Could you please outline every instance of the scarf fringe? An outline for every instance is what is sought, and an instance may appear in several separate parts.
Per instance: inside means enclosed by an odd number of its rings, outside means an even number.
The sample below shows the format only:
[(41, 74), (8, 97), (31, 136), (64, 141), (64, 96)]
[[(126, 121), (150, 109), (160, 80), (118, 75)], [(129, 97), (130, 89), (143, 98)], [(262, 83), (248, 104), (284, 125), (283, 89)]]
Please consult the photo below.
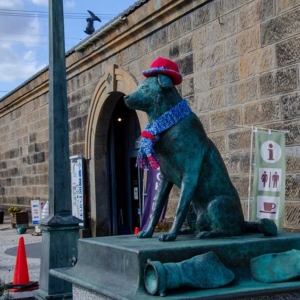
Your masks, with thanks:
[(160, 168), (159, 167), (159, 159), (155, 153), (152, 153), (152, 155), (147, 156), (139, 153), (137, 159), (137, 166), (138, 166), (142, 169), (149, 169), (150, 166), (152, 170)]

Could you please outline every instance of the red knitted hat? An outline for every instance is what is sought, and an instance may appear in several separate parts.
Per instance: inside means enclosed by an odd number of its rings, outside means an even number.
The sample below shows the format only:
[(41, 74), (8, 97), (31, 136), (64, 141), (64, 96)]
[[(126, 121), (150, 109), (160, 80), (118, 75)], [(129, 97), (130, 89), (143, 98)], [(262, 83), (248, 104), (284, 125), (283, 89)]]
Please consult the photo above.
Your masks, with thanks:
[(171, 60), (170, 60), (166, 58), (160, 57), (156, 59), (155, 59), (150, 66), (150, 70), (143, 70), (142, 72), (143, 76), (148, 77), (152, 77), (157, 75), (158, 74), (164, 74), (170, 77), (174, 85), (179, 85), (182, 81), (182, 76), (179, 72), (179, 69), (177, 64)]

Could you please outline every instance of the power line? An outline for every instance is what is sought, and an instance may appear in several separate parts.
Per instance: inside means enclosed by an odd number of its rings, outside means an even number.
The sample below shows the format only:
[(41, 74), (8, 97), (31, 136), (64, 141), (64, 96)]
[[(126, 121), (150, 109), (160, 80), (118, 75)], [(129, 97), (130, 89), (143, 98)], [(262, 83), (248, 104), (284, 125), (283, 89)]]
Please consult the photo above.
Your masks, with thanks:
[[(33, 42), (14, 41), (8, 41), (2, 40), (0, 39), (1, 42), (11, 45), (14, 45), (21, 44), (33, 47), (42, 47), (49, 46), (49, 43), (47, 42), (43, 43), (41, 42), (37, 43)], [(70, 44), (72, 43), (65, 43), (65, 48), (73, 47), (75, 45), (74, 43)]]
[[(26, 41), (6, 40), (0, 39), (1, 42), (4, 42), (10, 44), (25, 44), (35, 46), (48, 46), (49, 44), (49, 43), (45, 41), (46, 42), (42, 42)], [(70, 44), (66, 43), (65, 46), (66, 47), (70, 47), (74, 46), (74, 44)]]
[[(0, 11), (14, 12), (27, 13), (35, 13), (48, 14), (48, 11), (39, 11), (23, 10), (6, 9), (0, 9)], [(64, 15), (86, 15), (89, 13), (64, 13)], [(96, 15), (100, 15), (115, 16), (115, 14), (105, 14), (95, 13)]]
[[(4, 16), (9, 17), (9, 16), (18, 17), (31, 17), (48, 18), (48, 12), (46, 11), (38, 11), (22, 10), (18, 10), (0, 9), (0, 16)], [(64, 13), (64, 18), (67, 19), (85, 19), (90, 16), (89, 15), (88, 13)], [(94, 13), (97, 15), (101, 18), (106, 19), (110, 19), (116, 16), (116, 14), (106, 14)]]
[[(46, 38), (50, 37), (48, 35), (44, 35), (32, 34), (21, 33), (6, 31), (0, 31), (0, 33), (12, 34), (25, 36), (29, 36), (44, 37)], [(81, 40), (80, 38), (68, 37), (66, 37), (66, 39)]]
[(4, 40), (0, 39), (1, 42), (3, 42), (11, 44), (17, 44), (21, 43), (24, 44), (28, 44), (36, 46), (44, 46), (49, 44), (45, 42), (44, 43), (40, 42), (24, 41), (18, 41)]

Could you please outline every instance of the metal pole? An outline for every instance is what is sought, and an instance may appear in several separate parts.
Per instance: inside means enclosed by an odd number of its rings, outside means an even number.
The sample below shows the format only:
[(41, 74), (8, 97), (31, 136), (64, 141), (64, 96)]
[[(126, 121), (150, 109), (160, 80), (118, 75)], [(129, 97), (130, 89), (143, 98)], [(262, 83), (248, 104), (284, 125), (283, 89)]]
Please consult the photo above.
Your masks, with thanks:
[(248, 216), (247, 218), (249, 222), (250, 220), (250, 207), (251, 189), (251, 184), (252, 170), (253, 158), (252, 160), (253, 152), (253, 138), (254, 128), (252, 124), (251, 129), (251, 138), (250, 155), (250, 159), (249, 174), (249, 178), (248, 195)]
[(40, 281), (39, 290), (36, 291), (35, 296), (38, 299), (65, 299), (72, 298), (72, 284), (64, 280), (54, 277), (49, 274), (50, 269), (67, 267), (71, 267), (74, 260), (77, 256), (77, 243), (79, 236), (79, 226), (80, 220), (72, 216), (71, 191), (71, 183), (69, 153), (68, 109), (67, 104), (66, 75), (64, 36), (63, 0), (49, 0), (49, 100), (49, 216), (41, 221), (42, 239), (42, 251), (40, 273)]
[[(264, 130), (268, 131), (270, 130), (276, 132), (282, 132), (286, 134), (286, 133), (290, 133), (290, 131), (286, 130), (280, 130), (272, 129), (268, 128), (260, 127), (255, 126), (255, 130)], [(232, 127), (243, 128), (253, 128), (253, 125), (235, 125)]]

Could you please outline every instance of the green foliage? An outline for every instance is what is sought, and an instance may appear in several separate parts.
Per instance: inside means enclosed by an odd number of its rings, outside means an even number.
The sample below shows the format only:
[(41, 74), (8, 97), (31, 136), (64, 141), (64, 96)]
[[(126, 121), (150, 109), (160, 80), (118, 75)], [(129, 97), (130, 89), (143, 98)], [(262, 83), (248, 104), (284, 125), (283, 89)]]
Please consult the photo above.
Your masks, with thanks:
[(13, 214), (21, 211), (21, 208), (17, 207), (12, 207), (14, 206), (10, 207), (9, 206), (8, 211), (10, 214)]
[(9, 291), (6, 287), (6, 285), (4, 281), (0, 278), (0, 299), (3, 300), (7, 300), (12, 299), (9, 293)]

